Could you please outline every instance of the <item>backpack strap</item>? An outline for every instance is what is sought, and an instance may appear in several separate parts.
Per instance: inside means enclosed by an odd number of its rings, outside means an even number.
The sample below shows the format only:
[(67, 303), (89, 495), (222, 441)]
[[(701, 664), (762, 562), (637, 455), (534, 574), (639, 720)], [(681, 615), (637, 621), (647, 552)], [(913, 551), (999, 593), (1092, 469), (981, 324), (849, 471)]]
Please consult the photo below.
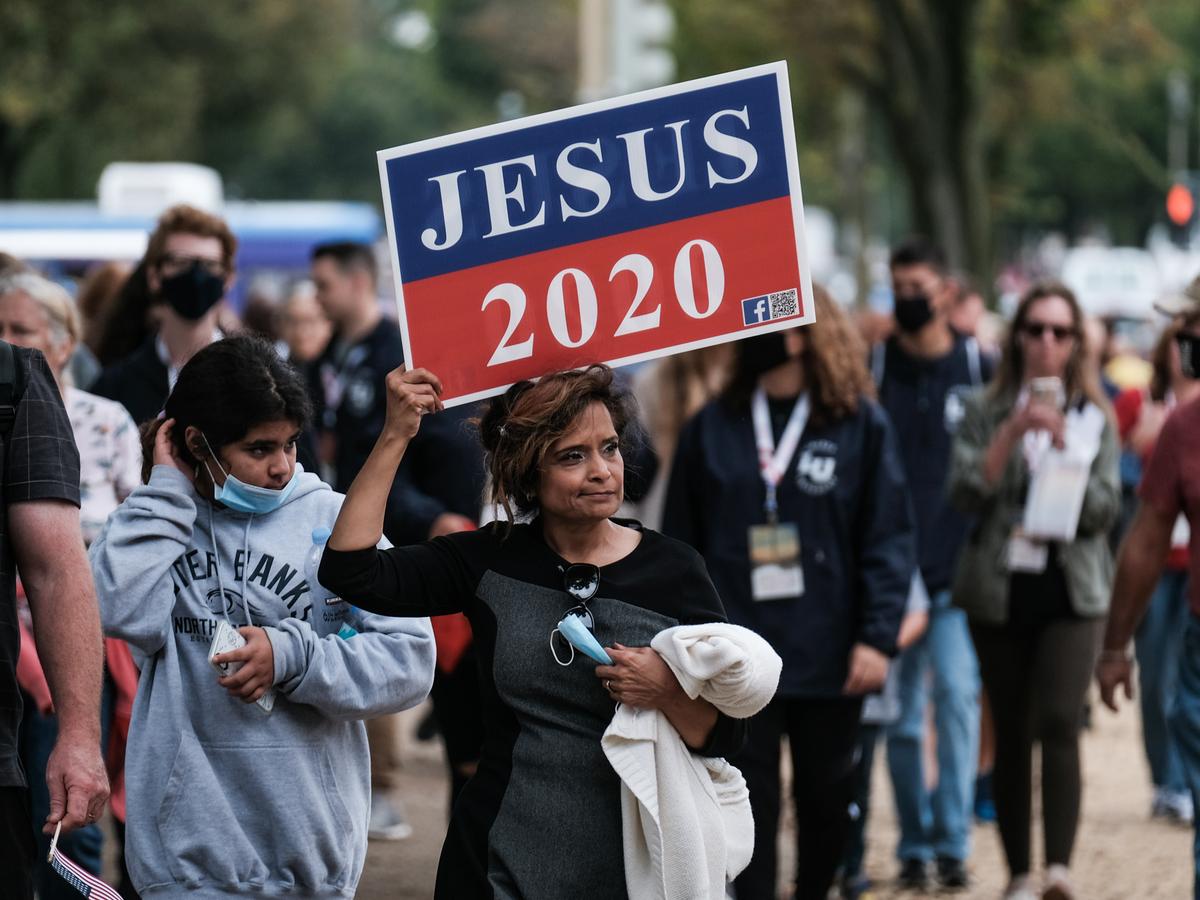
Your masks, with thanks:
[(870, 367), (872, 378), (875, 383), (877, 390), (882, 388), (885, 376), (886, 362), (886, 352), (887, 346), (886, 341), (879, 341), (872, 348), (871, 352)]
[(16, 355), (11, 345), (4, 341), (0, 341), (0, 438), (7, 438), (11, 430), (16, 415), (16, 402), (19, 396), (18, 385), (18, 369)]
[(968, 365), (973, 386), (978, 387), (983, 385), (981, 354), (980, 348), (977, 340), (973, 337), (968, 337), (966, 341), (966, 349)]

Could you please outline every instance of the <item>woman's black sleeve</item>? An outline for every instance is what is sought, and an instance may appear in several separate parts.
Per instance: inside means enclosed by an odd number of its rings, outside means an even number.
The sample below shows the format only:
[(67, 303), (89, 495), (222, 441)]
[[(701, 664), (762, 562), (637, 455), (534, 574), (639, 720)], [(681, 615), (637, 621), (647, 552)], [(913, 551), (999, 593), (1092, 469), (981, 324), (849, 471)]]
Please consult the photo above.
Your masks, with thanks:
[(696, 755), (706, 757), (722, 757), (726, 758), (736, 755), (746, 744), (750, 719), (736, 719), (718, 711), (717, 719), (704, 745), (700, 748), (690, 750)]
[(429, 616), (461, 612), (472, 596), (486, 566), (482, 561), (491, 538), (487, 530), (449, 535), (414, 545), (385, 549), (370, 548), (354, 551), (339, 551), (326, 547), (318, 574), (321, 585), (355, 606), (372, 613), (394, 616)]
[[(685, 598), (687, 606), (680, 618), (681, 624), (702, 624), (727, 621), (725, 610), (714, 585), (709, 577), (703, 558), (688, 548), (684, 571), (680, 575), (681, 596)], [(707, 757), (729, 757), (740, 751), (745, 745), (748, 733), (748, 719), (735, 719), (718, 710), (717, 719), (703, 746), (697, 749), (688, 748), (696, 755)]]

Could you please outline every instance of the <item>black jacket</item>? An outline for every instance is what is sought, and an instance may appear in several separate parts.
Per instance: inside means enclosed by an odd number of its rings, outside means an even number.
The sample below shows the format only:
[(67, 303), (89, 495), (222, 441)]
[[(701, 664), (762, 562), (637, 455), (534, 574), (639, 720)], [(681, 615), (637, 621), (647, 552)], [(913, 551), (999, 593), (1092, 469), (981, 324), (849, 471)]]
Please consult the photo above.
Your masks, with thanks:
[[(737, 409), (720, 399), (703, 408), (683, 429), (674, 461), (664, 516), (664, 532), (692, 544), (703, 556), (731, 621), (764, 635), (784, 661), (779, 695), (797, 697), (830, 697), (842, 694), (851, 647), (860, 641), (892, 656), (915, 565), (914, 519), (893, 432), (882, 408), (864, 399), (856, 413), (830, 424), (808, 426), (778, 488), (779, 519), (798, 525), (805, 592), (796, 598), (757, 602), (751, 596), (748, 527), (766, 522), (763, 506), (765, 496), (749, 409)], [(816, 458), (834, 461), (814, 468), (801, 463)]]
[(168, 370), (158, 355), (155, 336), (151, 335), (132, 353), (106, 367), (91, 388), (91, 392), (121, 403), (137, 425), (156, 417), (163, 408), (169, 393)]
[(922, 577), (930, 594), (950, 588), (961, 546), (970, 529), (969, 518), (950, 505), (946, 491), (954, 435), (966, 409), (966, 399), (989, 381), (994, 367), (991, 359), (981, 354), (976, 343), (957, 335), (951, 353), (931, 361), (910, 356), (893, 339), (875, 348), (871, 365), (879, 390), (880, 402), (893, 424), (916, 514), (918, 557)]
[[(384, 425), (386, 413), (386, 375), (405, 361), (400, 329), (394, 321), (383, 317), (371, 332), (349, 348), (335, 337), (313, 368), (309, 386), (318, 408), (317, 425), (336, 439), (334, 488), (345, 493), (368, 457)], [(478, 520), (482, 501), (482, 457), (475, 437), (465, 430), (464, 409), (429, 418), (411, 444), (395, 479), (386, 505), (384, 533), (394, 544), (403, 545), (426, 540), (434, 520), (442, 513), (453, 512)]]

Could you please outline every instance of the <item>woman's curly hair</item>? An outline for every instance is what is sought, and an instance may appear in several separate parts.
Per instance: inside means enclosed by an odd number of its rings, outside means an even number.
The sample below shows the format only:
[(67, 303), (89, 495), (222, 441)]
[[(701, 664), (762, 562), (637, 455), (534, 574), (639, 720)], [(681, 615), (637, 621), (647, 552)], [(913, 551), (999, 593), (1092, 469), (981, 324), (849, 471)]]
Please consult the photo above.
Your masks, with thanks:
[(627, 429), (636, 417), (633, 401), (629, 393), (615, 386), (613, 370), (597, 363), (582, 370), (557, 372), (533, 381), (521, 381), (491, 402), (478, 421), (480, 437), (485, 453), (485, 463), (490, 479), (490, 501), (504, 510), (509, 521), (535, 514), (540, 509), (537, 497), (542, 463), (552, 445), (571, 430), (582, 413), (594, 402), (602, 403), (610, 413), (617, 436), (624, 448)]
[[(810, 419), (814, 426), (829, 424), (856, 412), (861, 398), (875, 398), (876, 389), (866, 364), (868, 352), (866, 344), (853, 320), (841, 309), (824, 288), (814, 284), (815, 321), (803, 327), (804, 347), (799, 362), (804, 372), (805, 386), (809, 393), (811, 406)], [(756, 386), (760, 370), (746, 356), (745, 349), (751, 345), (743, 343), (734, 376), (724, 395), (726, 401), (737, 407), (748, 407), (750, 397)]]

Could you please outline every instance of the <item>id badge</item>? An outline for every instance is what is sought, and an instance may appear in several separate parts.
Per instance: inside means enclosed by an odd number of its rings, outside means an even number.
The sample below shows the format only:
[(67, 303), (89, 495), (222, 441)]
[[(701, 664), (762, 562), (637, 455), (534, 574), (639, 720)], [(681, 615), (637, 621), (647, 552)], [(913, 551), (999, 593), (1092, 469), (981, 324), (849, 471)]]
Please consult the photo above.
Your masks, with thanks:
[(796, 597), (804, 595), (804, 582), (800, 554), (800, 542), (796, 525), (790, 522), (771, 525), (756, 525), (749, 528), (749, 550), (751, 566), (752, 596), (757, 602)]
[(1006, 548), (1006, 563), (1009, 571), (1035, 574), (1039, 574), (1045, 571), (1048, 563), (1048, 553), (1049, 547), (1047, 543), (1031, 539), (1021, 529), (1015, 529), (1011, 535)]

